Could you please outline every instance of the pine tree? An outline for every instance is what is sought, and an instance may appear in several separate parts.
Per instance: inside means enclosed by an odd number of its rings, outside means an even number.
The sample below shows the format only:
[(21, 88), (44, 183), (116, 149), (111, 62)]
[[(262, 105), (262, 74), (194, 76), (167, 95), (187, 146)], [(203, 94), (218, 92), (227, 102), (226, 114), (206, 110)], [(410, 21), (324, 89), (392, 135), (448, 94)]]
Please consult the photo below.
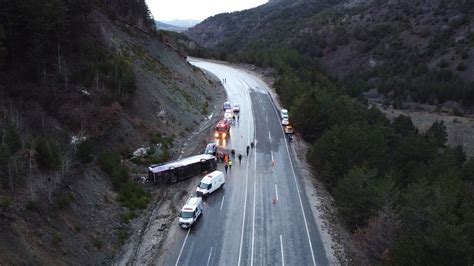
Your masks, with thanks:
[(448, 134), (447, 133), (446, 127), (443, 121), (435, 121), (431, 126), (426, 133), (426, 135), (433, 138), (438, 146), (439, 147), (444, 147), (445, 143), (446, 143)]
[(5, 46), (4, 41), (6, 37), (4, 29), (2, 24), (0, 24), (0, 69), (5, 63), (5, 58), (7, 55), (7, 51)]

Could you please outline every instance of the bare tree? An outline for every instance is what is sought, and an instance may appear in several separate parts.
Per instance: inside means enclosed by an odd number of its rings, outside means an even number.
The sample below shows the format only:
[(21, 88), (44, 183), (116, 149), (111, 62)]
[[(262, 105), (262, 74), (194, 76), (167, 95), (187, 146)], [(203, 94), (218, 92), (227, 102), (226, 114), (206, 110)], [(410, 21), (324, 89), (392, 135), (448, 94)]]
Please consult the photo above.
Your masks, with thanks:
[(46, 184), (47, 190), (48, 201), (51, 205), (52, 201), (52, 193), (54, 185), (53, 181), (52, 174), (48, 176), (47, 176), (46, 180), (47, 182)]
[(96, 90), (99, 91), (99, 74), (97, 70), (96, 75)]
[(58, 72), (61, 73), (62, 64), (61, 63), (60, 47), (59, 39), (57, 42), (57, 52), (58, 68)]
[(68, 90), (69, 78), (69, 74), (66, 67), (65, 66), (64, 75), (65, 89)]
[(69, 168), (69, 162), (68, 153), (66, 148), (64, 148), (60, 154), (61, 170), (61, 178), (64, 178), (64, 175), (68, 172)]
[(34, 184), (32, 178), (33, 167), (32, 163), (33, 159), (33, 147), (33, 141), (31, 144), (31, 147), (29, 151), (29, 161), (28, 159), (29, 171), (28, 175), (27, 186), (28, 186), (30, 191), (30, 195), (31, 199), (34, 199), (35, 197), (34, 192)]
[(9, 182), (10, 188), (12, 195), (14, 192), (14, 165), (16, 160), (14, 156), (13, 156), (9, 159), (8, 164), (8, 170)]
[(355, 256), (359, 263), (368, 265), (381, 264), (389, 264), (390, 256), (390, 252), (389, 247), (396, 238), (401, 227), (401, 223), (395, 211), (391, 208), (386, 207), (374, 217), (372, 217), (368, 220), (367, 227), (356, 231), (353, 237), (353, 243), (355, 251)]

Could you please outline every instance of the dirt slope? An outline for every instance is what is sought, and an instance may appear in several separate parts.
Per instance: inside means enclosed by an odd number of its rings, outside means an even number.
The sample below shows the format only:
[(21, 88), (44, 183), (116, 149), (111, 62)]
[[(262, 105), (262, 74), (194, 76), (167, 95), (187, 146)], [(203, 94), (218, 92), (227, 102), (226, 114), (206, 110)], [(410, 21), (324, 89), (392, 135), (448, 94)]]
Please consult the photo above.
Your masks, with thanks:
[[(130, 233), (130, 226), (122, 219), (127, 210), (116, 201), (117, 193), (113, 190), (109, 177), (94, 164), (81, 164), (75, 157), (75, 148), (65, 140), (65, 171), (40, 171), (35, 168), (32, 175), (27, 174), (13, 191), (7, 186), (0, 187), (0, 264), (34, 264), (59, 265), (111, 264), (116, 253)], [(95, 151), (106, 150), (120, 151), (125, 157), (137, 148), (149, 143), (151, 134), (160, 132), (165, 135), (174, 137), (174, 145), (170, 155), (177, 157), (188, 133), (198, 130), (201, 122), (207, 119), (213, 107), (223, 100), (224, 94), (218, 88), (219, 84), (208, 79), (204, 73), (188, 64), (184, 58), (172, 48), (161, 42), (158, 38), (119, 20), (112, 20), (105, 14), (96, 10), (88, 17), (95, 30), (88, 33), (90, 38), (95, 40), (111, 53), (122, 55), (131, 63), (135, 77), (136, 89), (125, 101), (104, 108), (110, 111), (114, 122), (102, 128)], [(54, 97), (60, 97), (62, 107), (54, 106), (54, 112), (45, 110), (42, 104), (37, 104), (33, 96), (28, 99), (29, 104), (33, 102), (38, 114), (42, 116), (43, 126), (55, 128), (61, 136), (68, 139), (77, 133), (92, 134), (88, 129), (93, 129), (105, 120), (101, 112), (93, 112), (98, 108), (94, 99), (100, 96), (100, 86), (82, 87), (71, 85), (63, 90), (61, 83), (51, 85), (60, 88)], [(0, 113), (4, 119), (16, 112), (21, 113), (25, 131), (36, 133), (27, 123), (31, 118), (23, 108), (20, 91), (12, 98), (2, 97)], [(63, 122), (74, 116), (80, 116), (86, 130), (82, 130)], [(146, 166), (138, 167), (128, 162), (135, 174), (142, 175)], [(24, 149), (24, 158), (17, 162), (27, 162), (29, 150)], [(200, 144), (197, 140), (187, 144), (198, 149)], [(148, 190), (155, 191), (155, 187), (149, 185)], [(159, 199), (159, 195), (153, 193), (153, 199)], [(28, 165), (18, 164), (19, 169)], [(32, 87), (24, 87), (26, 92)], [(137, 212), (144, 216), (146, 212)]]

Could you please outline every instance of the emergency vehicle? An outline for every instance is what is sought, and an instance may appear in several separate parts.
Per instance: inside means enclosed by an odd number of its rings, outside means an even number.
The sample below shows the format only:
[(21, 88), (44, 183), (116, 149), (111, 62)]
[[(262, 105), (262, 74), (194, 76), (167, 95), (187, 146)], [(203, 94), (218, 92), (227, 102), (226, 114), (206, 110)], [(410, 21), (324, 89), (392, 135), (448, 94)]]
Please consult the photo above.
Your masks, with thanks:
[(179, 219), (179, 226), (183, 228), (188, 228), (192, 226), (197, 220), (202, 213), (203, 211), (203, 202), (201, 197), (190, 197), (185, 204), (178, 215)]
[(230, 121), (226, 120), (222, 120), (216, 125), (215, 130), (215, 134), (213, 135), (217, 138), (222, 138), (224, 139), (230, 136), (230, 130), (231, 126)]
[(205, 196), (209, 194), (222, 187), (225, 183), (225, 177), (222, 171), (215, 171), (205, 176), (204, 176), (196, 190), (196, 194), (199, 196), (203, 195), (204, 196)]

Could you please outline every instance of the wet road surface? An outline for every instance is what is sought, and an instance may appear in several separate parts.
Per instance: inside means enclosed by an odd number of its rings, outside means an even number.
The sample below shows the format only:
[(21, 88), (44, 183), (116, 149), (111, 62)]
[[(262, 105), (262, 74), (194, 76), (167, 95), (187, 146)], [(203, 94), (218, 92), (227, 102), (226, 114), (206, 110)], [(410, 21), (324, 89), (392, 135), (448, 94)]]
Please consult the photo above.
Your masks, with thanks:
[[(224, 187), (205, 198), (204, 213), (190, 230), (174, 230), (177, 234), (175, 244), (164, 254), (158, 254), (161, 265), (328, 265), (328, 261), (319, 232), (304, 191), (298, 170), (294, 168), (294, 156), (288, 148), (287, 139), (283, 131), (279, 114), (268, 93), (265, 83), (256, 76), (232, 67), (212, 62), (190, 59), (190, 63), (212, 73), (222, 80), (231, 104), (238, 103), (240, 107), (239, 122), (232, 126), (229, 139), (219, 143), (222, 147), (235, 150), (243, 155), (242, 165), (235, 156), (232, 169), (228, 171)], [(246, 147), (252, 142), (256, 144), (246, 157)], [(223, 164), (219, 163), (218, 170), (224, 171)]]

